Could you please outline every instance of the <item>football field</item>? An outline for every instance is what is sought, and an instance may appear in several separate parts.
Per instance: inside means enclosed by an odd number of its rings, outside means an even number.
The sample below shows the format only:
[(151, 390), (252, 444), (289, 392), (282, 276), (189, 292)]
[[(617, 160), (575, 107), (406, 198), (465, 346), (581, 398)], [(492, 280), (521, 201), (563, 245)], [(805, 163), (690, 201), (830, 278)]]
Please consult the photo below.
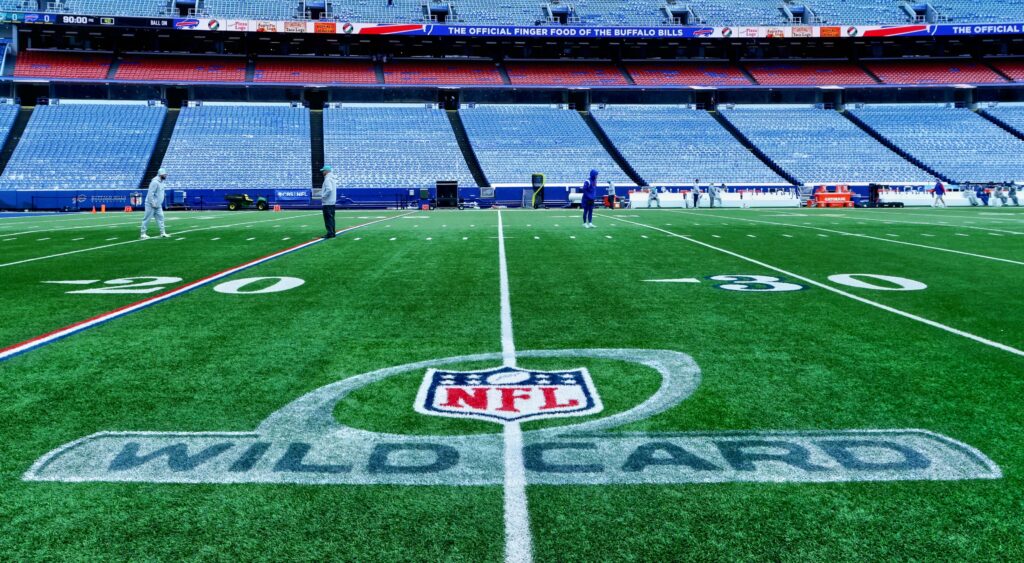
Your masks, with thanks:
[(319, 211), (167, 213), (170, 238), (138, 241), (139, 214), (70, 215), (0, 218), (0, 552), (5, 560), (227, 560), (458, 561), (887, 560), (1024, 560), (1024, 213), (1016, 208), (879, 210), (598, 210), (594, 229), (584, 229), (575, 210), (339, 211), (337, 239), (325, 240)]

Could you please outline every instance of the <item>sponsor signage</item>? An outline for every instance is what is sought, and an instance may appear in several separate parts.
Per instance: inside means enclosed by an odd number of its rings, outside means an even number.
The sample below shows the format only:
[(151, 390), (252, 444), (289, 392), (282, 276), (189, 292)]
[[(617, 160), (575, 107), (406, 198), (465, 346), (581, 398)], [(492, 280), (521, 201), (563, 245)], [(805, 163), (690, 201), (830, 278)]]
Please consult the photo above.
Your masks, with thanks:
[(184, 19), (174, 19), (174, 23), (173, 25), (175, 29), (186, 30), (193, 30), (199, 28), (202, 22), (198, 19), (194, 18), (186, 18)]
[(275, 190), (274, 196), (276, 201), (297, 201), (306, 202), (310, 200), (311, 196), (311, 190)]
[(333, 34), (337, 33), (337, 24), (333, 22), (314, 22), (314, 33), (321, 34)]
[(719, 38), (776, 38), (809, 37), (834, 38), (918, 36), (963, 36), (1024, 35), (1024, 23), (974, 24), (914, 24), (859, 26), (770, 26), (724, 27), (699, 26), (643, 27), (535, 26), (403, 24), (382, 24), (317, 21), (313, 22), (266, 20), (223, 20), (212, 18), (166, 18), (110, 17), (87, 15), (3, 12), (2, 21), (12, 23), (89, 26), (150, 27), (169, 27), (180, 30), (226, 31), (240, 32), (375, 35), (396, 35), (478, 37), (496, 37), (656, 39)]

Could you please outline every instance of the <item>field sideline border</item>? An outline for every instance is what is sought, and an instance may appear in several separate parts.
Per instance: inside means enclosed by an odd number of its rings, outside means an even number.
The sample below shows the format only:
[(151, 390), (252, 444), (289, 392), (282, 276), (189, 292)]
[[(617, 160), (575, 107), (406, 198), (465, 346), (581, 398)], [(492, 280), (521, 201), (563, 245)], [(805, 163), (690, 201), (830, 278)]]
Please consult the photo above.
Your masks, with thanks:
[[(187, 293), (216, 281), (267, 262), (323, 242), (324, 238), (316, 238), (210, 275), (180, 287), (143, 300), (120, 307), (116, 309), (44, 334), (16, 344), (0, 349), (0, 362), (1, 362), (83, 331), (138, 311), (180, 295)], [(342, 234), (378, 223), (409, 215), (415, 212), (410, 212), (349, 227), (337, 232)]]

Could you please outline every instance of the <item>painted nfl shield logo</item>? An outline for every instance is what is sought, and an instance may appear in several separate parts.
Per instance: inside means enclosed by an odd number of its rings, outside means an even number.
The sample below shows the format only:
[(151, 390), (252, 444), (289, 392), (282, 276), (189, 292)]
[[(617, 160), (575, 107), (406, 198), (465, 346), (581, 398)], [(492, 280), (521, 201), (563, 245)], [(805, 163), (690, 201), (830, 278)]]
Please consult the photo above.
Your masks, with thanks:
[(540, 371), (509, 367), (499, 367), (485, 370), (464, 372), (429, 369), (425, 375), (416, 399), (415, 410), (422, 414), (458, 418), (470, 418), (502, 423), (560, 417), (583, 416), (601, 412), (603, 406), (589, 373), (585, 368), (555, 371)]

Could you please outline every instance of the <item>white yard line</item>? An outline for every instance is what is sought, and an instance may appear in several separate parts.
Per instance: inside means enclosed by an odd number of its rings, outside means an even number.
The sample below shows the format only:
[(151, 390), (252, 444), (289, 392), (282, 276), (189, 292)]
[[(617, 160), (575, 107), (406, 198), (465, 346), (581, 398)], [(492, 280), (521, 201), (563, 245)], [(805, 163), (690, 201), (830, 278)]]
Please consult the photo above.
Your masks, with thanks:
[[(1019, 235), (1024, 235), (1024, 232), (982, 227), (978, 227), (963, 225), (959, 225), (944, 223), (938, 223), (914, 221), (899, 221), (876, 219), (872, 219), (864, 217), (859, 217), (856, 219), (877, 222), (930, 226), (939, 227), (948, 227), (989, 231)], [(855, 219), (851, 217), (843, 217), (849, 219)]]
[[(917, 213), (906, 211), (898, 211), (894, 213), (900, 216), (912, 215), (919, 217), (928, 217), (934, 219), (938, 217), (943, 217), (959, 219), (973, 219), (979, 221), (1011, 222), (1016, 223), (1024, 222), (1024, 214), (1018, 213), (993, 213), (993, 215), (1002, 215), (1006, 218), (987, 215), (955, 214), (944, 211), (938, 211), (934, 214), (921, 213)], [(860, 212), (868, 212), (873, 214), (890, 213), (894, 212), (891, 210), (879, 210), (869, 209), (867, 210), (857, 210)], [(1012, 218), (1015, 214), (1018, 218)]]
[[(49, 259), (70, 255), (98, 250), (122, 245), (143, 242), (140, 238), (130, 240), (97, 246), (54, 254), (41, 256), (7, 263), (0, 263), (0, 268)], [(214, 229), (228, 228), (237, 226), (287, 220), (298, 218), (305, 218), (316, 213), (311, 213), (262, 221), (248, 222), (224, 225), (218, 225), (182, 231), (175, 233), (175, 235), (207, 230)]]
[[(523, 441), (521, 425), (516, 421), (504, 423), (504, 512), (505, 534), (505, 563), (528, 563), (532, 561), (532, 538), (529, 521), (529, 514), (526, 490), (526, 476), (523, 455)], [(512, 323), (509, 285), (503, 227), (502, 212), (498, 210), (498, 235), (500, 302), (502, 353), (504, 364), (510, 367), (516, 366), (516, 359)]]
[[(324, 239), (317, 238), (291, 247), (196, 280), (185, 285), (93, 317), (31, 339), (0, 349), (0, 361), (2, 361), (88, 329), (143, 309), (157, 303), (165, 301), (239, 272), (292, 253), (316, 244), (322, 243)], [(401, 216), (397, 216), (370, 222), (342, 229), (339, 234), (372, 225)], [(70, 283), (68, 282), (43, 282), (47, 283)]]
[(1024, 358), (1024, 351), (929, 319), (853, 294), (757, 260), (695, 239), (676, 234), (661, 228), (619, 218), (608, 216), (610, 218), (642, 227), (662, 232), (668, 235), (720, 252), (798, 280), (842, 296), (950, 333)]
[(922, 248), (1001, 262), (1019, 265), (1024, 265), (1024, 262), (1008, 259), (995, 257), (962, 251), (910, 242), (896, 240), (858, 233), (843, 231), (821, 227), (768, 221), (725, 216), (724, 217), (739, 221), (797, 228), (817, 230), (837, 234), (873, 240), (880, 241), (892, 244), (897, 244)]
[(52, 228), (46, 228), (10, 233), (1, 233), (5, 236), (11, 236), (38, 233), (46, 233), (71, 230), (95, 228), (108, 227), (114, 227), (128, 225), (136, 225), (140, 224), (140, 220), (133, 220), (133, 221), (118, 223), (106, 223), (68, 227)]

